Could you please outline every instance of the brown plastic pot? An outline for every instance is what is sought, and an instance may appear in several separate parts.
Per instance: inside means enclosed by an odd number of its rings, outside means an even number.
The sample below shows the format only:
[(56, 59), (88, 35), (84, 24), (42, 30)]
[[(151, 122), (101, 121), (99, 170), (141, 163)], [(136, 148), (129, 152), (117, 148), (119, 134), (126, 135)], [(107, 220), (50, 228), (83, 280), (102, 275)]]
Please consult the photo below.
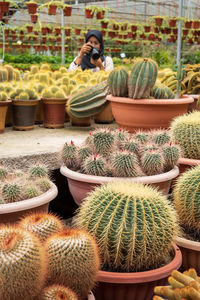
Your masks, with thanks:
[(72, 12), (72, 6), (68, 6), (63, 9), (64, 16), (71, 16)]
[(68, 98), (57, 99), (53, 98), (55, 99), (42, 98), (43, 109), (44, 123), (44, 127), (49, 128), (62, 128), (64, 127), (65, 117), (65, 107), (67, 99)]
[(113, 123), (114, 119), (112, 112), (111, 105), (111, 103), (107, 102), (103, 110), (99, 113), (95, 115), (94, 114), (94, 119), (95, 123), (104, 124), (108, 124)]
[(56, 15), (57, 7), (56, 5), (52, 4), (50, 5), (49, 6), (48, 11), (48, 15)]
[(85, 16), (86, 18), (90, 18), (90, 19), (94, 17), (94, 12), (91, 12), (93, 11), (89, 9), (85, 9)]
[(91, 117), (83, 118), (77, 119), (79, 118), (75, 118), (71, 116), (70, 115), (71, 126), (86, 127), (90, 127), (91, 125)]
[(183, 270), (187, 270), (190, 268), (195, 268), (198, 274), (199, 272), (200, 274), (200, 243), (198, 242), (189, 240), (184, 238), (179, 237), (175, 239), (176, 244), (178, 245), (182, 253), (182, 264), (181, 269)]
[(171, 122), (176, 116), (181, 115), (187, 112), (189, 103), (195, 102), (194, 101), (193, 97), (187, 96), (183, 96), (182, 98), (174, 99), (135, 99), (120, 97), (116, 97), (109, 95), (105, 98), (111, 102), (112, 112), (116, 122), (119, 126), (131, 132), (135, 132), (139, 129), (147, 130), (152, 129), (163, 128), (165, 129), (169, 127)]
[(0, 204), (0, 222), (3, 223), (13, 223), (18, 221), (26, 214), (34, 213), (39, 212), (43, 212), (47, 213), (48, 212), (49, 202), (51, 201), (57, 196), (58, 192), (56, 185), (52, 183), (52, 185), (50, 189), (46, 192), (36, 197), (16, 202), (4, 204)]
[(3, 133), (5, 129), (5, 125), (6, 117), (7, 112), (9, 103), (11, 103), (11, 100), (6, 100), (8, 101), (0, 101), (0, 133)]
[(138, 182), (146, 184), (150, 184), (156, 187), (166, 195), (168, 194), (171, 184), (172, 179), (176, 178), (179, 174), (179, 170), (176, 166), (168, 172), (156, 175), (150, 176), (134, 177), (130, 178), (122, 177), (116, 177), (96, 176), (84, 174), (77, 172), (73, 171), (65, 166), (63, 165), (60, 169), (61, 174), (67, 177), (69, 189), (71, 193), (76, 204), (80, 205), (89, 192), (97, 186), (101, 185), (101, 184), (110, 182), (115, 181), (115, 182), (120, 181), (129, 181)]
[(200, 165), (200, 160), (185, 158), (180, 158), (178, 161), (180, 173), (180, 175), (188, 169), (194, 167), (198, 165)]
[(96, 300), (151, 300), (154, 292), (153, 291), (155, 286), (160, 285), (166, 285), (168, 276), (169, 276), (173, 270), (178, 270), (182, 262), (182, 257), (180, 249), (173, 243), (174, 256), (171, 262), (163, 267), (148, 271), (141, 272), (127, 273), (121, 273), (101, 271), (98, 272), (97, 280), (98, 282), (96, 288), (93, 292)]
[(194, 102), (190, 103), (188, 107), (188, 112), (193, 112), (191, 111), (196, 110), (200, 111), (200, 106), (196, 104), (198, 103), (197, 102), (198, 100), (200, 95), (196, 94), (198, 95), (187, 95), (185, 96), (189, 96), (194, 98)]
[(41, 100), (12, 100), (13, 121), (13, 129), (18, 130), (31, 130), (34, 128), (35, 118), (36, 107), (38, 103)]
[(28, 13), (31, 14), (36, 14), (37, 12), (37, 3), (27, 3)]
[(10, 2), (0, 1), (0, 12), (2, 13), (6, 13), (7, 14), (9, 10)]

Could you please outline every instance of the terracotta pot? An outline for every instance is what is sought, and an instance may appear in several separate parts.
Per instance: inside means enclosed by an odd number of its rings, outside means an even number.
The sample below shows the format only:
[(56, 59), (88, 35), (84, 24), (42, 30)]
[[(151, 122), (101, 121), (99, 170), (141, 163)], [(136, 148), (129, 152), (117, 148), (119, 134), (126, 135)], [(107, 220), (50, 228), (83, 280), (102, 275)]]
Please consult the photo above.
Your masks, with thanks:
[(135, 25), (131, 25), (131, 30), (132, 32), (136, 32), (137, 30), (137, 26)]
[(96, 13), (96, 19), (104, 19), (105, 11), (100, 11)]
[(181, 115), (187, 112), (189, 103), (195, 102), (193, 98), (188, 96), (184, 96), (178, 99), (135, 99), (119, 97), (115, 97), (111, 95), (107, 95), (107, 100), (111, 101), (112, 112), (117, 123), (121, 127), (129, 131), (129, 132), (133, 132), (139, 129), (147, 130), (151, 129), (160, 128), (168, 128), (173, 118), (179, 115)]
[(192, 21), (186, 21), (185, 24), (185, 28), (191, 29), (192, 27)]
[(5, 124), (6, 116), (8, 108), (9, 103), (11, 103), (11, 100), (6, 100), (8, 101), (0, 101), (0, 133), (3, 133), (5, 128)]
[(11, 203), (5, 204), (0, 204), (0, 222), (3, 223), (13, 223), (19, 221), (25, 214), (29, 214), (35, 212), (48, 212), (49, 202), (51, 201), (57, 196), (58, 192), (56, 185), (52, 183), (52, 187), (46, 192), (42, 194), (39, 196), (29, 199)]
[(156, 24), (156, 26), (162, 26), (163, 20), (163, 18), (160, 18), (158, 17), (154, 19)]
[(108, 27), (108, 23), (106, 23), (102, 21), (101, 24), (101, 28), (107, 29), (106, 28)]
[(103, 271), (99, 271), (97, 277), (98, 283), (94, 291), (94, 295), (96, 300), (151, 300), (153, 296), (153, 290), (155, 286), (166, 285), (168, 276), (169, 276), (173, 270), (178, 270), (182, 262), (182, 257), (180, 249), (173, 243), (174, 254), (172, 261), (168, 264), (162, 267), (153, 270), (141, 272), (125, 273), (109, 272)]
[(0, 1), (0, 12), (3, 13), (8, 13), (10, 4), (9, 2)]
[(200, 160), (194, 159), (184, 158), (180, 158), (178, 161), (180, 171), (180, 175), (181, 174), (187, 170), (188, 169), (194, 167), (198, 165), (200, 165)]
[(176, 25), (176, 20), (174, 19), (169, 19), (168, 22), (170, 27), (175, 27)]
[(37, 23), (38, 17), (37, 15), (33, 14), (29, 15), (31, 16), (31, 22), (33, 23)]
[(34, 127), (35, 117), (36, 107), (39, 101), (40, 100), (12, 100), (13, 121), (13, 129), (19, 130), (23, 130), (27, 131), (28, 130), (32, 130)]
[(182, 264), (181, 269), (183, 270), (187, 270), (190, 268), (195, 268), (198, 274), (199, 272), (200, 274), (200, 243), (195, 241), (193, 241), (183, 238), (182, 238), (179, 237), (175, 239), (176, 244), (178, 245), (182, 253)]
[(35, 120), (35, 124), (42, 124), (44, 119), (43, 110), (43, 106), (42, 101), (39, 101), (36, 107)]
[(63, 10), (64, 16), (71, 16), (72, 12), (72, 6), (67, 6), (69, 7), (65, 7)]
[(49, 6), (48, 11), (48, 15), (56, 15), (57, 7), (57, 6), (52, 4), (50, 5)]
[(43, 109), (44, 121), (44, 127), (49, 128), (62, 128), (64, 127), (65, 117), (65, 107), (67, 99), (68, 98), (56, 99), (52, 99), (42, 98)]
[(196, 94), (197, 95), (187, 95), (185, 96), (189, 96), (194, 98), (194, 102), (190, 103), (188, 107), (188, 112), (193, 112), (191, 111), (196, 110), (200, 111), (200, 106), (197, 105), (197, 102), (200, 96), (200, 95)]
[(36, 14), (37, 12), (37, 3), (27, 3), (28, 13), (31, 14)]
[(199, 29), (200, 24), (199, 21), (193, 21), (192, 24), (192, 28), (195, 29)]
[(89, 9), (85, 9), (85, 17), (88, 18), (93, 18), (94, 16), (94, 12), (93, 12)]
[(156, 175), (150, 176), (134, 177), (130, 178), (122, 177), (114, 177), (96, 176), (84, 174), (79, 173), (71, 170), (65, 166), (61, 166), (60, 171), (63, 175), (67, 177), (69, 189), (73, 197), (76, 204), (80, 205), (83, 200), (92, 189), (101, 184), (106, 183), (113, 181), (125, 181), (127, 180), (135, 182), (139, 182), (152, 185), (156, 187), (165, 194), (168, 194), (171, 184), (172, 179), (176, 178), (179, 173), (179, 169), (175, 166), (171, 171), (164, 173)]
[(71, 29), (65, 29), (65, 34), (66, 36), (70, 36)]
[(104, 124), (106, 124), (113, 123), (114, 119), (113, 114), (112, 115), (111, 103), (108, 102), (102, 111), (94, 116), (94, 119), (95, 123)]

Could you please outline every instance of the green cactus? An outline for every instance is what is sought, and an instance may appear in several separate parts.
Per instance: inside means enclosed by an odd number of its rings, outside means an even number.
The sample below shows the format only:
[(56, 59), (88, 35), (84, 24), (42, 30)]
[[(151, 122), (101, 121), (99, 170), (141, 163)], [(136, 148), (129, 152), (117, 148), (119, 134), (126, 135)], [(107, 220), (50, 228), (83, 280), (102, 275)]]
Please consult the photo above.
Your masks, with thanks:
[(49, 179), (45, 178), (40, 178), (35, 181), (36, 185), (38, 185), (41, 191), (44, 192), (48, 191), (51, 187), (51, 181)]
[(61, 285), (52, 285), (43, 289), (40, 298), (40, 300), (78, 300), (78, 298), (76, 294), (69, 288)]
[[(5, 200), (2, 198), (0, 198), (0, 206), (2, 204), (6, 204)], [(1, 286), (1, 283), (0, 285)], [(1, 290), (1, 287), (0, 288)]]
[(37, 74), (39, 72), (39, 68), (38, 65), (31, 65), (30, 69), (30, 73), (33, 74)]
[(185, 69), (184, 71), (183, 66), (182, 60), (180, 60), (177, 70), (177, 76), (176, 74), (175, 79), (177, 79), (176, 95), (175, 98), (180, 98), (181, 92), (181, 82), (183, 81), (185, 73)]
[(56, 80), (57, 80), (63, 77), (63, 73), (62, 73), (59, 71), (54, 71), (53, 75), (53, 79)]
[(50, 87), (50, 90), (52, 94), (55, 94), (58, 90), (59, 92), (59, 87), (54, 85)]
[(0, 166), (0, 181), (2, 181), (6, 179), (9, 173), (8, 169), (6, 167), (2, 166)]
[(119, 128), (120, 129), (117, 129), (113, 131), (114, 135), (115, 143), (117, 147), (120, 147), (123, 142), (128, 139), (129, 135), (128, 131), (127, 131), (123, 129)]
[[(21, 92), (19, 95), (19, 99), (22, 100), (29, 100), (29, 96), (28, 93), (24, 92)], [(16, 97), (15, 98), (16, 100)]]
[(92, 154), (92, 151), (90, 147), (86, 146), (87, 147), (80, 147), (77, 151), (77, 158), (78, 158), (80, 162), (82, 162), (88, 157)]
[(68, 71), (66, 67), (62, 66), (59, 68), (59, 71), (64, 74), (68, 74)]
[(124, 142), (123, 145), (123, 149), (128, 151), (132, 153), (139, 154), (140, 149), (140, 145), (138, 141), (133, 138), (132, 139), (128, 139), (130, 140)]
[(55, 234), (48, 239), (45, 245), (45, 249), (48, 256), (49, 264), (49, 283), (60, 284), (66, 285), (73, 290), (77, 294), (80, 299), (86, 299), (90, 290), (94, 287), (96, 276), (100, 265), (98, 249), (95, 241), (90, 234), (84, 231), (77, 229), (67, 229), (62, 232)]
[(17, 81), (21, 81), (21, 74), (19, 70), (18, 69), (14, 69), (15, 79)]
[(45, 88), (44, 88), (41, 94), (41, 97), (44, 98), (53, 98), (53, 94), (52, 93), (49, 89)]
[(62, 84), (68, 86), (69, 84), (69, 77), (65, 76), (62, 78)]
[(149, 134), (145, 132), (139, 131), (136, 133), (135, 132), (134, 138), (140, 142), (140, 143), (144, 144), (148, 142), (149, 138)]
[(48, 213), (33, 213), (27, 216), (26, 216), (18, 223), (19, 227), (23, 229), (31, 232), (38, 237), (41, 242), (44, 243), (50, 236), (63, 230), (64, 225), (63, 224), (61, 220), (56, 216), (52, 214)]
[(116, 272), (129, 272), (142, 271), (159, 267), (160, 263), (163, 262), (171, 249), (173, 240), (177, 235), (179, 230), (175, 211), (168, 201), (166, 196), (152, 187), (138, 183), (127, 181), (119, 181), (101, 185), (95, 188), (85, 200), (79, 208), (75, 220), (76, 226), (90, 232), (96, 239), (99, 245), (104, 269)]
[(86, 158), (83, 164), (83, 169), (86, 174), (98, 176), (105, 176), (106, 174), (106, 161), (101, 155), (95, 154), (94, 156), (93, 154)]
[(175, 97), (174, 93), (172, 91), (169, 87), (165, 86), (163, 87), (165, 91), (165, 98), (163, 99), (174, 99)]
[(8, 81), (8, 72), (6, 68), (4, 68), (0, 67), (0, 82), (3, 82)]
[(27, 199), (39, 196), (40, 194), (39, 188), (32, 183), (33, 182), (29, 183), (31, 182), (26, 182), (25, 186), (24, 187), (24, 198)]
[(168, 171), (172, 169), (178, 163), (178, 159), (180, 158), (181, 151), (179, 146), (177, 144), (173, 144), (170, 142), (167, 146), (167, 144), (163, 146), (162, 150), (162, 154), (164, 158), (164, 167), (165, 171)]
[(171, 99), (175, 98), (175, 96), (171, 90), (166, 86), (161, 84), (157, 84), (159, 85), (156, 85), (152, 88), (150, 92), (150, 96), (151, 96), (156, 99)]
[(66, 94), (63, 92), (65, 91), (59, 90), (55, 93), (55, 98), (61, 99), (65, 98), (66, 100)]
[(49, 64), (47, 63), (45, 63), (41, 65), (40, 70), (41, 71), (51, 71), (51, 68)]
[(38, 238), (29, 232), (28, 232), (17, 227), (5, 226), (1, 226), (0, 231), (0, 278), (0, 291), (1, 299), (22, 299), (27, 300), (34, 299), (35, 296), (37, 296), (44, 284), (46, 275), (46, 263), (45, 254), (40, 242)]
[(165, 130), (154, 130), (151, 132), (152, 138), (152, 140), (155, 144), (162, 145), (166, 143), (169, 143), (171, 138), (169, 132)]
[(4, 102), (8, 100), (8, 97), (6, 93), (4, 92), (0, 92), (0, 101), (3, 101)]
[(10, 99), (15, 99), (15, 98), (17, 95), (16, 90), (15, 90), (11, 92), (9, 96), (10, 96)]
[(6, 68), (8, 73), (8, 81), (10, 81), (14, 80), (14, 68), (10, 65), (4, 65), (4, 68)]
[(35, 100), (38, 99), (38, 95), (36, 93), (34, 89), (27, 88), (23, 91), (25, 92), (29, 95), (29, 99), (31, 100)]
[(200, 187), (199, 183), (200, 181), (200, 166), (196, 166), (188, 170), (181, 174), (178, 178), (175, 186), (173, 190), (173, 202), (181, 223), (184, 227), (190, 231), (194, 230), (199, 236), (200, 230), (200, 221), (199, 223), (200, 209), (199, 201)]
[(128, 93), (128, 72), (124, 69), (123, 68), (119, 70), (113, 70), (109, 75), (108, 79), (108, 83), (110, 90), (110, 91), (113, 96), (122, 97), (127, 97)]
[(48, 176), (48, 172), (49, 172), (47, 167), (45, 165), (41, 164), (35, 164), (37, 165), (32, 165), (30, 166), (28, 171), (29, 175), (29, 176), (31, 179), (38, 178), (42, 178)]
[(137, 99), (142, 99), (149, 98), (150, 94), (150, 91), (154, 85), (156, 81), (158, 71), (158, 67), (156, 62), (151, 59), (145, 58), (140, 58), (142, 59), (137, 59), (132, 68), (131, 72), (129, 76), (128, 85), (128, 93), (130, 98)]
[(114, 144), (114, 134), (110, 131), (107, 129), (96, 129), (92, 134), (93, 139), (94, 151), (95, 153), (100, 154), (108, 155), (111, 153), (109, 153), (112, 148)]
[(194, 111), (194, 112), (176, 117), (177, 118), (174, 118), (171, 124), (171, 133), (173, 141), (178, 143), (183, 153), (183, 157), (193, 159), (200, 159), (200, 112), (196, 111)]
[(49, 80), (49, 75), (46, 73), (39, 73), (39, 77), (38, 75), (39, 78), (38, 79), (40, 83), (44, 83), (48, 85), (49, 85), (50, 81)]
[(72, 140), (70, 143), (65, 143), (61, 152), (61, 156), (62, 160), (65, 164), (68, 167), (72, 167), (77, 165), (76, 161), (77, 161), (76, 157), (77, 153), (77, 147)]
[(113, 170), (113, 173), (115, 177), (133, 177), (138, 176), (138, 163), (137, 158), (134, 154), (127, 151), (119, 151), (115, 152), (112, 158), (112, 162), (111, 162)]
[(145, 153), (141, 156), (141, 166), (145, 174), (149, 176), (158, 174), (163, 173), (164, 167), (164, 159), (161, 153), (158, 152), (153, 150), (150, 150), (150, 151), (143, 152)]
[(6, 203), (9, 203), (19, 201), (21, 198), (22, 189), (21, 185), (20, 185), (16, 182), (5, 182), (2, 186), (2, 195)]

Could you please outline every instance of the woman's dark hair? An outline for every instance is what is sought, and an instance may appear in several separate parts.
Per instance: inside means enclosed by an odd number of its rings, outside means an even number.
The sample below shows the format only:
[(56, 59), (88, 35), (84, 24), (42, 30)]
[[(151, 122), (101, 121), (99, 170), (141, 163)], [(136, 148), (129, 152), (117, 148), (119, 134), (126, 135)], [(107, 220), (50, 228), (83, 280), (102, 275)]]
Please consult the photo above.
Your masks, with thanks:
[[(104, 54), (104, 46), (101, 32), (97, 30), (89, 30), (86, 35), (85, 40), (86, 44), (88, 42), (89, 38), (93, 36), (97, 38), (100, 44), (100, 48), (99, 52), (102, 63), (105, 59)], [(82, 59), (81, 66), (82, 70), (94, 68), (96, 68), (96, 66), (90, 62), (91, 57), (91, 53), (87, 53), (89, 54), (84, 55)]]

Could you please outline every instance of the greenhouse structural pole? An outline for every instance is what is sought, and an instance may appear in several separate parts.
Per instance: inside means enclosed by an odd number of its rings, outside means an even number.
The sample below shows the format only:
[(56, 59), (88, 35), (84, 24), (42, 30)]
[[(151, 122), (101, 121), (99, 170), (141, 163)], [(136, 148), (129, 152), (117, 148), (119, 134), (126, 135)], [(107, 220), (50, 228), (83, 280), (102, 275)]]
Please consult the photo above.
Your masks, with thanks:
[(66, 64), (65, 63), (65, 31), (64, 26), (65, 28), (65, 22), (63, 8), (61, 10), (61, 18), (62, 34), (62, 65)]
[[(178, 35), (177, 50), (177, 62), (176, 62), (178, 66), (180, 64), (181, 54), (181, 46), (182, 42), (181, 38), (182, 40), (181, 34), (182, 36), (182, 20), (180, 19), (178, 23)], [(182, 18), (183, 8), (183, 0), (179, 0), (179, 18)]]

